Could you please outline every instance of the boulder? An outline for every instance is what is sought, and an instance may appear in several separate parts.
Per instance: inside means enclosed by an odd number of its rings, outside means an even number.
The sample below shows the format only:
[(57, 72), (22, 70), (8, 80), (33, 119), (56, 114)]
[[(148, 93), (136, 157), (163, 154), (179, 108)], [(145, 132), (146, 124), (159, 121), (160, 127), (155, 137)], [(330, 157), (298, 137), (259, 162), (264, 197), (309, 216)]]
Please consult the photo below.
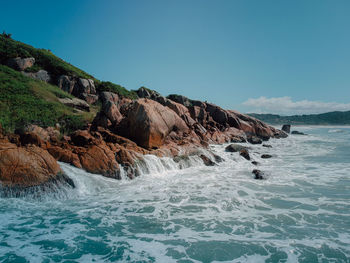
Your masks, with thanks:
[(265, 159), (272, 158), (272, 155), (268, 154), (264, 154), (260, 156), (262, 157), (261, 158)]
[(68, 163), (78, 168), (82, 168), (78, 155), (70, 150), (61, 148), (61, 147), (56, 146), (52, 146), (48, 148), (48, 152), (58, 161)]
[(35, 62), (35, 58), (31, 57), (27, 58), (15, 57), (17, 58), (11, 58), (7, 61), (7, 65), (10, 67), (14, 68), (15, 70), (24, 71), (25, 69), (33, 66)]
[(22, 146), (26, 145), (31, 144), (35, 145), (39, 147), (43, 147), (44, 146), (44, 142), (43, 141), (36, 133), (30, 132), (20, 133), (20, 141)]
[(60, 98), (57, 100), (63, 104), (69, 107), (75, 108), (81, 110), (89, 112), (90, 110), (90, 108), (89, 104), (85, 101), (77, 98), (69, 99), (71, 98)]
[(262, 144), (262, 139), (261, 139), (256, 136), (249, 136), (248, 138), (248, 142), (252, 144)]
[(241, 154), (239, 155), (243, 157), (247, 160), (250, 160), (250, 156), (248, 150), (246, 149), (242, 149), (243, 150), (240, 150), (239, 154)]
[(74, 132), (73, 132), (70, 137), (71, 137), (71, 141), (72, 141), (74, 145), (79, 146), (85, 146), (94, 144), (96, 140), (87, 130), (78, 130)]
[(17, 187), (24, 188), (37, 186), (56, 180), (59, 176), (63, 174), (55, 159), (46, 151), (34, 145), (29, 145), (25, 147), (19, 147), (7, 141), (3, 140), (0, 143), (0, 182), (3, 187)]
[(143, 87), (142, 87), (140, 88), (139, 88), (136, 92), (139, 98), (151, 98), (151, 94), (150, 90), (147, 89)]
[(79, 78), (74, 87), (72, 94), (78, 97), (81, 96), (79, 95), (84, 93), (88, 94), (96, 94), (96, 89), (94, 83), (95, 82), (91, 79), (87, 79)]
[(254, 165), (258, 165), (260, 163), (256, 161), (254, 161), (250, 162)]
[(39, 70), (39, 71), (34, 73), (30, 72), (22, 72), (23, 75), (24, 73), (24, 75), (34, 79), (46, 82), (50, 82), (51, 78), (47, 71), (45, 70)]
[(116, 104), (111, 101), (108, 101), (104, 102), (102, 107), (102, 111), (105, 115), (112, 123), (114, 125), (118, 124), (122, 119), (123, 117), (121, 113), (120, 113)]
[(90, 104), (95, 104), (98, 100), (99, 97), (96, 95), (84, 93), (81, 93), (79, 97), (83, 100)]
[(256, 169), (255, 169), (251, 172), (255, 175), (255, 179), (260, 180), (265, 179), (264, 173), (260, 170)]
[(186, 97), (181, 95), (171, 94), (168, 97), (167, 95), (167, 99), (169, 99), (176, 102), (181, 104), (187, 107), (193, 106), (192, 105), (192, 104), (190, 100)]
[(70, 94), (73, 92), (74, 87), (76, 83), (76, 80), (72, 77), (65, 75), (61, 75), (58, 80), (58, 87), (66, 92)]
[(263, 144), (262, 146), (268, 148), (272, 148), (272, 145), (267, 144)]
[(110, 92), (103, 92), (100, 94), (100, 98), (102, 102), (103, 103), (104, 103), (108, 101), (110, 101), (117, 104), (119, 102), (119, 98), (118, 94)]
[(203, 160), (203, 163), (207, 166), (214, 166), (216, 165), (211, 159), (206, 156), (202, 154), (203, 155), (198, 156)]
[(289, 134), (290, 133), (291, 125), (289, 124), (284, 124), (282, 127), (282, 131), (283, 131)]
[(172, 110), (152, 100), (144, 99), (140, 99), (133, 102), (127, 113), (127, 116), (121, 125), (121, 131), (122, 135), (133, 140), (142, 147), (150, 149), (159, 147), (164, 144), (164, 140), (172, 131), (185, 133), (189, 131), (189, 129), (184, 121)]
[(226, 152), (239, 152), (239, 151), (248, 149), (248, 147), (243, 146), (236, 144), (232, 144), (228, 145), (225, 149)]
[(112, 123), (108, 118), (103, 112), (98, 112), (95, 117), (92, 123), (92, 124), (91, 128), (96, 131), (97, 127), (102, 127), (107, 129), (108, 128), (112, 125)]

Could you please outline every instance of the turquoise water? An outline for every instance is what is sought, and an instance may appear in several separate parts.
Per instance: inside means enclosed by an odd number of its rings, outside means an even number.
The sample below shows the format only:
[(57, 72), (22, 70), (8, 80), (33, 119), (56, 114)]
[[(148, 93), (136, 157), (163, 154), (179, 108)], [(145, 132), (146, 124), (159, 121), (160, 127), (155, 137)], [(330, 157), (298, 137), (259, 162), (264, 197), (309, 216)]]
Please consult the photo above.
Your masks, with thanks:
[[(75, 182), (78, 188), (72, 190), (66, 189), (38, 200), (30, 197), (17, 199), (11, 198), (0, 198), (0, 262), (215, 262), (350, 262), (350, 127), (299, 127), (295, 129), (310, 134), (306, 136), (293, 135), (286, 139), (274, 139), (267, 142), (274, 147), (251, 146), (251, 157), (260, 163), (258, 168), (235, 153), (224, 153), (224, 146), (212, 146), (212, 150), (224, 158), (225, 162), (213, 167), (204, 167), (196, 157), (178, 164), (169, 159), (159, 159), (153, 156), (146, 156), (145, 161), (139, 164), (144, 174), (133, 181), (125, 179), (118, 181), (90, 174), (65, 164), (60, 165)], [(267, 176), (267, 180), (254, 180), (251, 171), (256, 168), (263, 170)], [(262, 153), (274, 155), (272, 159), (260, 159)]]

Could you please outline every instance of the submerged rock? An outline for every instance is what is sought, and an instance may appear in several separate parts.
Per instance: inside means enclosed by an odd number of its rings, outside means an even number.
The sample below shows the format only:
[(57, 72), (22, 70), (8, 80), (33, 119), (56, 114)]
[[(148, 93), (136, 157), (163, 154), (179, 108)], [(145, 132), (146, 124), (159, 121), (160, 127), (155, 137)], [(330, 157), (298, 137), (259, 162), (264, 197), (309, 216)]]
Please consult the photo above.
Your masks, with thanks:
[(296, 135), (307, 135), (305, 133), (297, 131), (292, 131), (291, 134)]
[(200, 154), (200, 157), (203, 161), (206, 166), (214, 166), (216, 165), (215, 162), (214, 162), (209, 158), (206, 156), (202, 154), (201, 156)]
[(260, 163), (256, 161), (254, 161), (250, 162), (254, 165), (258, 165)]
[(262, 146), (268, 148), (272, 148), (272, 145), (267, 144), (263, 144)]
[(248, 150), (247, 149), (243, 149), (241, 150), (240, 151), (240, 156), (244, 157), (246, 160), (250, 160), (250, 156)]
[(255, 175), (255, 179), (260, 180), (265, 179), (264, 173), (260, 170), (256, 169), (255, 169), (251, 172)]
[(272, 157), (272, 155), (268, 154), (264, 154), (260, 156), (262, 157), (260, 158), (267, 159)]

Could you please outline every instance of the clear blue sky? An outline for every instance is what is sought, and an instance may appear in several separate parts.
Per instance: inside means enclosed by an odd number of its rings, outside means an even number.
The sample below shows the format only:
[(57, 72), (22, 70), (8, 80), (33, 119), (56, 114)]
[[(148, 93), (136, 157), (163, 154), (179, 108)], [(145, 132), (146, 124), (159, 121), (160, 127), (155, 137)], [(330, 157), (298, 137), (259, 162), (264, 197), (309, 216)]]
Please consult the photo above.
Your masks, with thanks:
[[(136, 89), (143, 85), (156, 90), (165, 95), (172, 93), (182, 94), (191, 98), (211, 101), (226, 108), (236, 109), (244, 111), (276, 111), (270, 107), (274, 102), (273, 98), (279, 102), (277, 109), (285, 104), (291, 103), (290, 113), (297, 110), (303, 102), (307, 104), (318, 103), (315, 107), (324, 107), (320, 111), (330, 110), (339, 106), (350, 107), (350, 1), (332, 0), (285, 1), (185, 0), (171, 0), (81, 1), (19, 1), (1, 0), (0, 29), (13, 34), (13, 38), (37, 47), (50, 49), (57, 55), (102, 80), (109, 80), (122, 85), (129, 89)], [(310, 111), (306, 105), (304, 112)]]

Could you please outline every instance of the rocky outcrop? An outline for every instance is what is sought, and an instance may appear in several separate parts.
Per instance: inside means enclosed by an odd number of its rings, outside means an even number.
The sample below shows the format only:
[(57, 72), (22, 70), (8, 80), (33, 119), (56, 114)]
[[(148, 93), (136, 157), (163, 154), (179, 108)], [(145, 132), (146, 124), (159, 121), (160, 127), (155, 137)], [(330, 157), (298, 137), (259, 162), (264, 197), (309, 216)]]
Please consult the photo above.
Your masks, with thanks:
[(76, 98), (71, 98), (73, 99), (67, 98), (60, 98), (57, 100), (63, 104), (69, 107), (72, 107), (76, 109), (85, 111), (89, 112), (90, 111), (90, 107), (88, 103), (86, 101)]
[(71, 76), (63, 75), (59, 77), (58, 82), (58, 87), (67, 92), (75, 96), (92, 104), (98, 101), (98, 97), (96, 94), (96, 90), (93, 79), (86, 79), (73, 77)]
[(0, 139), (0, 173), (1, 195), (11, 193), (11, 191), (20, 190), (41, 186), (48, 186), (52, 183), (57, 183), (57, 181), (62, 181), (74, 187), (74, 182), (64, 175), (56, 161), (46, 150), (32, 144), (27, 144), (29, 145), (19, 147), (5, 139)]
[(33, 66), (35, 62), (35, 58), (31, 57), (27, 58), (15, 57), (17, 58), (12, 58), (7, 61), (7, 65), (10, 67), (11, 67), (16, 70), (23, 71), (28, 68)]
[(39, 71), (34, 73), (30, 72), (23, 72), (21, 73), (28, 77), (38, 80), (46, 82), (50, 82), (51, 78), (49, 74), (46, 70), (39, 70)]
[(157, 148), (163, 145), (166, 137), (172, 132), (176, 134), (183, 134), (189, 132), (189, 129), (185, 122), (173, 111), (152, 100), (144, 99), (140, 99), (133, 102), (128, 109), (126, 117), (119, 128), (119, 132), (126, 137), (135, 141), (139, 145), (148, 149)]

